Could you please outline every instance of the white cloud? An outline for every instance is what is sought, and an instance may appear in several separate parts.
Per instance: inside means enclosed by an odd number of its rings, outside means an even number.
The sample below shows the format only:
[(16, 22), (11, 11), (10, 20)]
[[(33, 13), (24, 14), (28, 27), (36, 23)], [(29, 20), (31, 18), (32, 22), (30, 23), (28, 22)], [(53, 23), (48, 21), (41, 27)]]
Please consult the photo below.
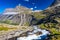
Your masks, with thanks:
[(29, 8), (32, 10), (33, 10), (33, 8)]
[(21, 6), (21, 4), (18, 5)]
[(2, 13), (5, 14), (18, 14), (18, 12), (5, 12), (7, 13)]
[(24, 0), (28, 2), (30, 0)]
[(31, 11), (34, 12), (40, 12), (44, 10), (34, 10), (36, 11)]
[(36, 6), (33, 8), (38, 8)]

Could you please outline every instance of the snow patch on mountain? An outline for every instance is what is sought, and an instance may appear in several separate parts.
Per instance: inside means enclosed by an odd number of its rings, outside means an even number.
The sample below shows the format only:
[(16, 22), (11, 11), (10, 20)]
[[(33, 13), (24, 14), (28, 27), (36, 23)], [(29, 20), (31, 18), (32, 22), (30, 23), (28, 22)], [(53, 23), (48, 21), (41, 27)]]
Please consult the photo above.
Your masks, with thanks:
[(18, 12), (5, 12), (7, 13), (3, 13), (6, 14), (18, 14)]

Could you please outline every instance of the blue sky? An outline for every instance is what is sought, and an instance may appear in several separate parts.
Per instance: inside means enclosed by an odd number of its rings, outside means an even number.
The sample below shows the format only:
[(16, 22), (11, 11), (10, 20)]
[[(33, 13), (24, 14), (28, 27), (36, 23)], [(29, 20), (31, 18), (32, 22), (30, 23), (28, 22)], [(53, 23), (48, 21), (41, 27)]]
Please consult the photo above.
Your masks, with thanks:
[(30, 8), (34, 10), (43, 10), (49, 6), (51, 5), (54, 0), (0, 0), (0, 13), (1, 13), (7, 8), (13, 8), (17, 6), (19, 4), (26, 7)]

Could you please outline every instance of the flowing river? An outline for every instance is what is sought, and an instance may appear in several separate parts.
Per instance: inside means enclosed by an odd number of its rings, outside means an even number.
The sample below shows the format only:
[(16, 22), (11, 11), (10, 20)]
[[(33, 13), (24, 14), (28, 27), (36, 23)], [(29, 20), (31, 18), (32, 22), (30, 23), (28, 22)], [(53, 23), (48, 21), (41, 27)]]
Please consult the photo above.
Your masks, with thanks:
[[(32, 26), (34, 27), (34, 30), (32, 32), (28, 32), (27, 35), (29, 36), (24, 37), (20, 37), (16, 39), (18, 40), (45, 40), (46, 39), (48, 34), (50, 34), (49, 31), (40, 29), (36, 26)], [(40, 34), (36, 35), (36, 33), (39, 33), (40, 31)]]

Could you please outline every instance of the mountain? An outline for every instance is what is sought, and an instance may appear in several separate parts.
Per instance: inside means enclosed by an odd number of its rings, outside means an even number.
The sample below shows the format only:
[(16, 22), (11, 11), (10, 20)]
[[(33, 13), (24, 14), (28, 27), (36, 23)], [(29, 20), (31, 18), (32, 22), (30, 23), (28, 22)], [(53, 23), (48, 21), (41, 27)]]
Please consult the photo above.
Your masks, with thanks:
[[(19, 6), (19, 5), (14, 8), (9, 8), (5, 9), (5, 10), (1, 16), (0, 14), (0, 22), (1, 22), (5, 23), (3, 22), (10, 24), (18, 24), (22, 25), (31, 23), (32, 20), (32, 17), (35, 17), (33, 19), (36, 18), (36, 19), (40, 19), (45, 18), (45, 20), (48, 19), (44, 17), (48, 17), (45, 15), (47, 15), (51, 18), (53, 18), (49, 16), (53, 14), (54, 15), (60, 12), (60, 7), (59, 3), (60, 5), (60, 0), (55, 0), (53, 4), (51, 6), (44, 10), (37, 10), (33, 11), (30, 9), (23, 6)], [(31, 13), (32, 13), (32, 14), (31, 15)], [(30, 23), (27, 23), (28, 22)]]
[(14, 8), (9, 8), (5, 9), (5, 10), (1, 16), (0, 14), (0, 21), (1, 23), (5, 23), (9, 24), (20, 25), (18, 24), (22, 25), (26, 24), (26, 23), (31, 21), (31, 16), (28, 14), (31, 13), (32, 10), (22, 6), (17, 6)]
[(16, 6), (15, 8), (9, 8), (5, 9), (4, 13), (11, 12), (22, 13), (26, 13), (27, 12), (28, 13), (32, 11), (32, 10), (26, 7), (22, 6), (18, 6), (20, 5)]
[(55, 6), (59, 4), (60, 4), (60, 0), (54, 0), (54, 1), (51, 6)]

